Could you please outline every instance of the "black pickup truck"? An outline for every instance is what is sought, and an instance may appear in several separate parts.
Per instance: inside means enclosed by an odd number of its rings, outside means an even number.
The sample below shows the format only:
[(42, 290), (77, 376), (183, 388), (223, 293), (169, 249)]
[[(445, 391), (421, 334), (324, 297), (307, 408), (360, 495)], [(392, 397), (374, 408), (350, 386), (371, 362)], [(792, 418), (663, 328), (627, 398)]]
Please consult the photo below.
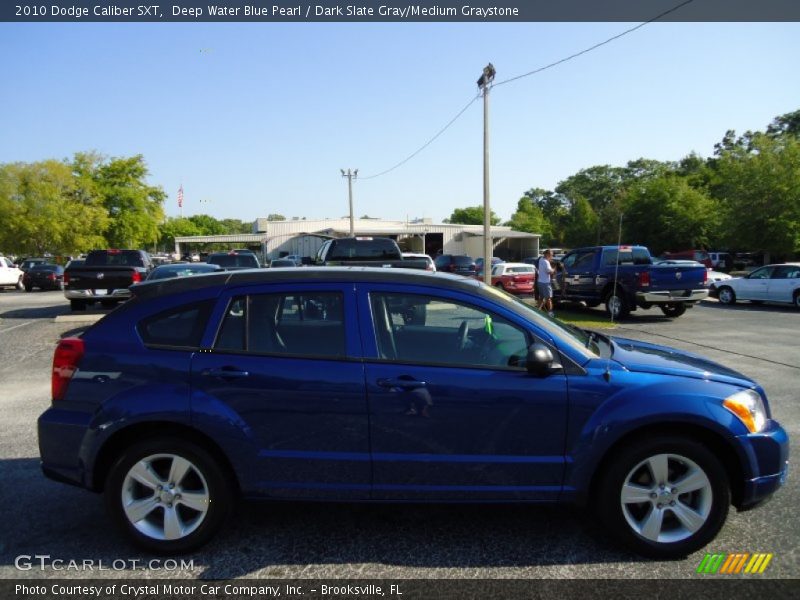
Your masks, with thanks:
[(424, 259), (403, 258), (400, 248), (393, 239), (381, 237), (356, 237), (354, 238), (346, 238), (330, 239), (323, 243), (316, 255), (315, 264), (321, 266), (358, 266), (406, 268), (429, 270), (429, 262)]
[(139, 250), (108, 249), (90, 251), (81, 266), (69, 266), (64, 273), (64, 289), (65, 297), (70, 300), (71, 311), (85, 310), (86, 306), (99, 301), (105, 306), (113, 306), (117, 303), (130, 297), (131, 293), (128, 288), (133, 284), (144, 281), (154, 265), (146, 252)]
[(654, 265), (648, 249), (642, 246), (602, 246), (574, 249), (564, 256), (556, 277), (557, 289), (554, 294), (555, 300), (584, 301), (590, 308), (604, 303), (608, 314), (613, 318), (624, 317), (637, 308), (648, 309), (657, 305), (667, 317), (676, 317), (682, 315), (686, 309), (708, 296), (707, 279), (707, 269), (702, 265)]

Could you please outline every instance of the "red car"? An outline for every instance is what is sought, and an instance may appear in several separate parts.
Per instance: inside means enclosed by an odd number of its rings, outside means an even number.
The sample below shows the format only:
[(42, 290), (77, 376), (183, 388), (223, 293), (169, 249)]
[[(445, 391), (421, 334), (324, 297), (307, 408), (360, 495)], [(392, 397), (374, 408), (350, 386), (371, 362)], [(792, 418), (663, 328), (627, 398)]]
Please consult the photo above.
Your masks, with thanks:
[(522, 263), (502, 263), (492, 267), (492, 285), (501, 288), (510, 293), (519, 294), (532, 294), (534, 290), (536, 274), (534, 265)]

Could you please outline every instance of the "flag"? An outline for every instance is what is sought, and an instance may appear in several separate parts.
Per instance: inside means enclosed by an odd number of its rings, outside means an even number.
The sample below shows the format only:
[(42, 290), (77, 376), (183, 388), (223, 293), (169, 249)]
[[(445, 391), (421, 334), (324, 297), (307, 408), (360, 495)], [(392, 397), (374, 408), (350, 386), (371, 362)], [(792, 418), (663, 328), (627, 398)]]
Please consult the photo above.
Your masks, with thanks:
[(184, 194), (182, 184), (181, 185), (178, 190), (177, 199), (178, 207), (180, 208), (182, 207)]

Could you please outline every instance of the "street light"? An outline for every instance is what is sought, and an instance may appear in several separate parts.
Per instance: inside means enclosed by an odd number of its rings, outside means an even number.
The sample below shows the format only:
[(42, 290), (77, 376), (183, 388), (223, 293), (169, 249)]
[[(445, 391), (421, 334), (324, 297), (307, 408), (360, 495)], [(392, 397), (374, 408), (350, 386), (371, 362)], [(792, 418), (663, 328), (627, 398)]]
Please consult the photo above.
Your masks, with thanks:
[(350, 237), (354, 237), (354, 217), (353, 206), (352, 183), (352, 179), (357, 177), (358, 169), (351, 171), (349, 168), (346, 172), (344, 169), (340, 169), (342, 176), (348, 179), (349, 214), (349, 224), (350, 222), (349, 233)]

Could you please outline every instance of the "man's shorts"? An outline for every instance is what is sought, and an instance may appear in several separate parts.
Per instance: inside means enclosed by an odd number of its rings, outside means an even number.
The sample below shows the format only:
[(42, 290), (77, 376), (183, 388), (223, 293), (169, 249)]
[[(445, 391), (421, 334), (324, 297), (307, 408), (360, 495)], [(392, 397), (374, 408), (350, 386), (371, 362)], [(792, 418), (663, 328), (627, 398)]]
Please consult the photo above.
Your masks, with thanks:
[(545, 283), (541, 282), (537, 282), (537, 288), (539, 295), (540, 299), (547, 299), (553, 297), (553, 293), (552, 284), (549, 282)]

